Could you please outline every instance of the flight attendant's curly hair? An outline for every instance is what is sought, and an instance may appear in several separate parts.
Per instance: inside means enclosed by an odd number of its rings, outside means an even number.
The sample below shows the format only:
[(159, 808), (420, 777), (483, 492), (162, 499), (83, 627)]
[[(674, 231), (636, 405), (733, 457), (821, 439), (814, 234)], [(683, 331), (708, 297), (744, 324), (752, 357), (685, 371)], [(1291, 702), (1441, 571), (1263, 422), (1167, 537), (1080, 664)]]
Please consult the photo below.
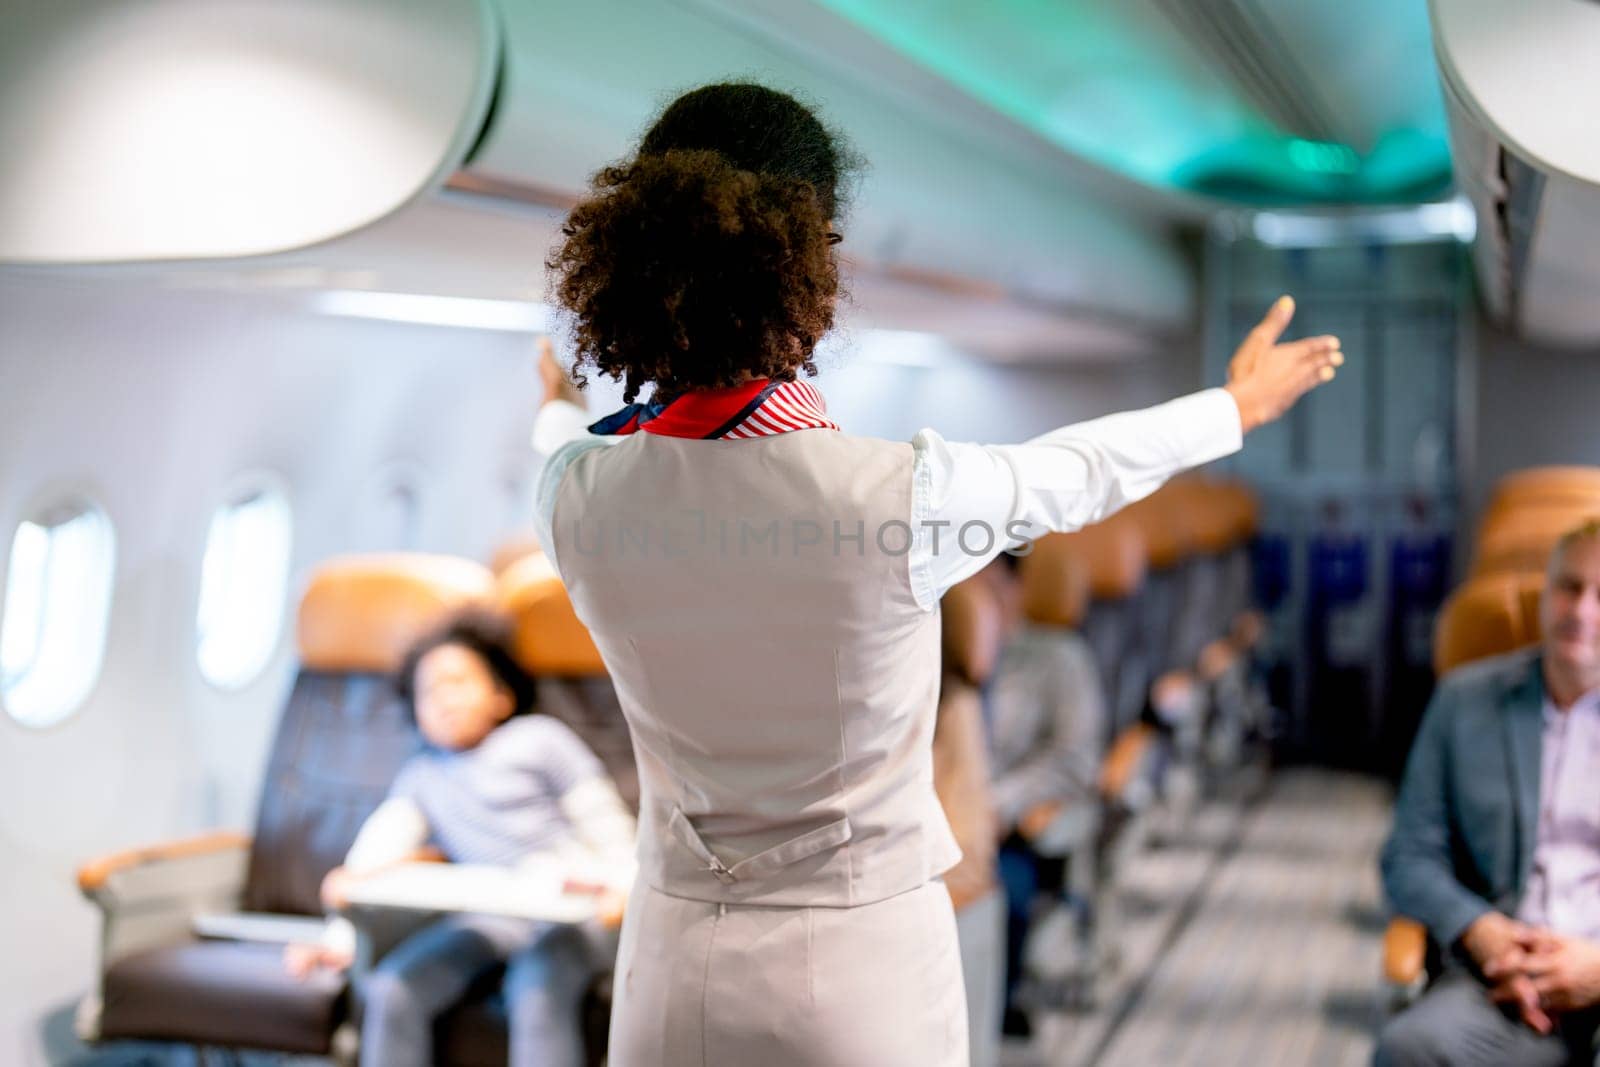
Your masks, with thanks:
[(587, 367), (623, 383), (625, 400), (634, 401), (643, 385), (654, 383), (656, 400), (668, 400), (686, 390), (736, 385), (746, 373), (783, 380), (816, 373), (812, 350), (832, 326), (840, 279), (831, 226), (839, 220), (844, 185), (861, 164), (839, 137), (829, 132), (809, 109), (789, 95), (753, 83), (724, 83), (698, 88), (673, 101), (644, 137), (634, 158), (598, 172), (589, 197), (574, 208), (563, 229), (565, 238), (546, 263), (554, 277), (557, 303), (575, 319), (575, 381), (583, 386)]

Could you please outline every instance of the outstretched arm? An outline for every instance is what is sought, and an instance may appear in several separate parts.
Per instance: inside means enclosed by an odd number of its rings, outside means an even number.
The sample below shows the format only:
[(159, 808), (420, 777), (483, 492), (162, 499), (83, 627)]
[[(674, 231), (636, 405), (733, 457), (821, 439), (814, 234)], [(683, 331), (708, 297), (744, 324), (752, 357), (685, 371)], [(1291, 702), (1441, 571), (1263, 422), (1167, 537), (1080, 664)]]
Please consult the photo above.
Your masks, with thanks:
[[(1331, 378), (1343, 359), (1337, 338), (1325, 336), (1278, 343), (1294, 312), (1293, 301), (1284, 296), (1246, 337), (1230, 361), (1228, 384), (1143, 410), (1116, 414), (1060, 428), (1019, 445), (951, 444), (929, 429), (914, 438), (917, 467), (914, 523), (913, 577), (921, 603), (930, 607), (946, 589), (977, 571), (1007, 546), (1093, 523), (1154, 491), (1172, 475), (1237, 451), (1244, 434), (1280, 417), (1305, 393)], [(970, 522), (983, 526), (963, 539), (958, 534)]]
[(545, 456), (550, 456), (567, 442), (584, 437), (591, 421), (581, 393), (558, 363), (550, 337), (544, 334), (537, 342), (539, 376), (543, 390), (532, 433), (533, 450)]

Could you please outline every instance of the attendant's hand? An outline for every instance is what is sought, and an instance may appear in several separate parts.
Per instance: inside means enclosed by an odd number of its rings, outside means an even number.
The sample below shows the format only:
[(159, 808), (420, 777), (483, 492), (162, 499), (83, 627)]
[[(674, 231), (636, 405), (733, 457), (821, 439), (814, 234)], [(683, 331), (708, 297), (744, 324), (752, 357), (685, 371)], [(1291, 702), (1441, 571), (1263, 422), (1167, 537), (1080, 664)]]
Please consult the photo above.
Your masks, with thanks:
[(543, 390), (542, 404), (560, 398), (583, 407), (583, 396), (557, 361), (551, 339), (548, 334), (540, 336), (537, 342), (539, 375)]
[(1239, 407), (1242, 429), (1247, 433), (1282, 416), (1300, 397), (1321, 383), (1332, 380), (1335, 370), (1344, 361), (1338, 338), (1330, 336), (1319, 336), (1282, 344), (1277, 341), (1294, 315), (1293, 299), (1284, 295), (1239, 346), (1230, 362), (1226, 387)]

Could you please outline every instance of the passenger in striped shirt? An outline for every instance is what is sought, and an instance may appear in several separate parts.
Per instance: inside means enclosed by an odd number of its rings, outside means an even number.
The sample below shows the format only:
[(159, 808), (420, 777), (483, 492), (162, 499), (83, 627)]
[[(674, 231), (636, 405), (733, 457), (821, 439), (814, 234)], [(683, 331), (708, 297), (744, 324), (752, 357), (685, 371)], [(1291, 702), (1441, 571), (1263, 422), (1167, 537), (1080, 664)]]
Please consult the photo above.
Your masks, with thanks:
[[(553, 863), (601, 873), (614, 920), (634, 874), (634, 822), (597, 758), (567, 726), (549, 715), (533, 714), (534, 683), (512, 657), (496, 619), (467, 614), (420, 642), (409, 654), (397, 680), (427, 746), (400, 769), (386, 799), (364, 823), (343, 865), (329, 873), (322, 889), (329, 906), (342, 906), (351, 884), (434, 846), (451, 862), (512, 867)], [(388, 1067), (431, 1064), (433, 1023), (487, 970), (504, 963), (512, 1067), (564, 1067), (584, 1062), (578, 1002), (598, 965), (591, 930), (514, 918), (456, 913), (415, 932), (380, 960), (360, 991), (365, 1004), (360, 1063)], [(322, 947), (291, 952), (291, 969), (349, 965), (349, 947)]]

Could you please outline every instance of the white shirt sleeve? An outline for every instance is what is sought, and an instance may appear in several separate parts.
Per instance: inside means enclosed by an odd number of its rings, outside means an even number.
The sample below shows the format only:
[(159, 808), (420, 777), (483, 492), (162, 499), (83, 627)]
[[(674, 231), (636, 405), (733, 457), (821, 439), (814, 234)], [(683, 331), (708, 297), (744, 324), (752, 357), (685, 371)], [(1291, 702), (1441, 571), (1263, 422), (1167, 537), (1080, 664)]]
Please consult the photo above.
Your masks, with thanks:
[(588, 449), (610, 445), (620, 439), (588, 433), (588, 426), (592, 419), (584, 408), (565, 400), (553, 399), (538, 408), (532, 433), (532, 447), (547, 458), (537, 477), (535, 492), (535, 533), (548, 559), (559, 574), (559, 563), (556, 558), (552, 524), (560, 484), (570, 463)]
[(1069, 531), (1093, 523), (1150, 494), (1174, 474), (1236, 452), (1243, 441), (1238, 407), (1227, 391), (1216, 387), (1143, 410), (1111, 415), (1058, 429), (1019, 445), (953, 444), (927, 428), (914, 436), (912, 543), (910, 563), (914, 590), (923, 609), (933, 611), (944, 591), (978, 571), (1003, 550), (1051, 532)]
[(536, 414), (531, 441), (534, 451), (545, 456), (552, 456), (563, 444), (588, 436), (588, 426), (593, 420), (586, 409), (569, 401), (558, 399), (552, 399), (540, 406)]
[(625, 891), (631, 887), (637, 872), (635, 853), (637, 836), (636, 823), (610, 779), (603, 775), (587, 779), (560, 797), (560, 807), (580, 842), (598, 878), (612, 888)]
[(429, 825), (420, 807), (412, 800), (401, 797), (392, 797), (382, 802), (363, 823), (344, 861), (346, 867), (356, 873), (373, 870), (404, 859), (427, 843), (430, 835)]

